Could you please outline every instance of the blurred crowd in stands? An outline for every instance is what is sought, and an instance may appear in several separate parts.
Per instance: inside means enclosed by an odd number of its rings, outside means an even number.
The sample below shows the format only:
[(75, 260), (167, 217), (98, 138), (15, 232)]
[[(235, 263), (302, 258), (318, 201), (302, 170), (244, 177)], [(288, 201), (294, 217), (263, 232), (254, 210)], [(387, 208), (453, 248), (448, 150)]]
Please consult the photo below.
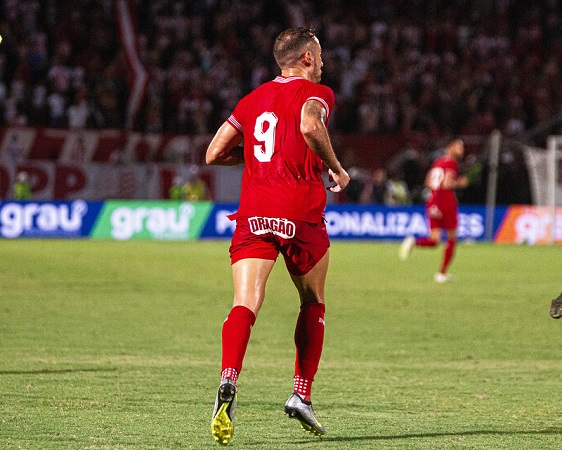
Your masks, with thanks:
[[(143, 103), (131, 129), (161, 133), (213, 133), (227, 117), (240, 97), (280, 73), (271, 55), (273, 39), (284, 27), (303, 24), (317, 29), (323, 49), (324, 71), (323, 82), (335, 90), (336, 104), (330, 123), (332, 131), (374, 134), (399, 134), (409, 141), (414, 137), (428, 143), (453, 135), (487, 135), (496, 128), (506, 136), (518, 136), (558, 116), (562, 99), (562, 18), (560, 0), (537, 2), (517, 0), (323, 0), (284, 1), (280, 0), (205, 0), (189, 2), (176, 0), (134, 0), (140, 59), (149, 76)], [(0, 126), (26, 125), (62, 128), (121, 128), (127, 125), (126, 108), (131, 76), (119, 37), (112, 0), (4, 0), (0, 15)], [(408, 174), (393, 167), (388, 175), (408, 178)], [(547, 133), (562, 132), (558, 122)]]

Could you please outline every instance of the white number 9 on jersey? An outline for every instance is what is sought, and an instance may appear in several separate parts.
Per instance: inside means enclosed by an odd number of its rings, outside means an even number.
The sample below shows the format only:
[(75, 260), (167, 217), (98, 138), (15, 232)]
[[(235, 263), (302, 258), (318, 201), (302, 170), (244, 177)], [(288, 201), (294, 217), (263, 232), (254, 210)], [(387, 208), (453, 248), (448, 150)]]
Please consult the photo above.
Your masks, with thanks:
[(254, 154), (257, 160), (261, 162), (270, 162), (274, 152), (275, 138), (275, 132), (278, 119), (273, 112), (263, 112), (256, 120), (254, 131), (254, 138), (262, 144), (258, 145), (254, 145)]

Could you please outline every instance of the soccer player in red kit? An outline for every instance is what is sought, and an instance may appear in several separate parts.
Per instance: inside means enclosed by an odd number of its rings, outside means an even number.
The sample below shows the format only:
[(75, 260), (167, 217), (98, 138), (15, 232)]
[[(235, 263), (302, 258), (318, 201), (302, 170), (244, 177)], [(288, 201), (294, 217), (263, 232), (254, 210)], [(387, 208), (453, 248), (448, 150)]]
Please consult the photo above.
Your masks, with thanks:
[(436, 247), (441, 241), (442, 230), (446, 231), (447, 238), (440, 270), (435, 275), (435, 282), (444, 283), (450, 281), (450, 276), (447, 271), (454, 254), (457, 241), (456, 230), (458, 223), (458, 203), (454, 191), (458, 188), (463, 188), (467, 186), (467, 178), (459, 175), (458, 163), (464, 155), (464, 144), (462, 140), (456, 138), (446, 146), (445, 155), (435, 160), (426, 176), (425, 183), (426, 187), (430, 189), (431, 193), (426, 203), (426, 212), (430, 227), (430, 236), (415, 239), (412, 235), (405, 238), (400, 248), (400, 258), (405, 261), (409, 256), (414, 246), (425, 247)]
[(304, 430), (317, 435), (325, 434), (325, 429), (318, 420), (311, 406), (311, 386), (319, 364), (324, 339), (324, 290), (329, 258), (329, 240), (324, 221), (326, 190), (321, 176), (324, 163), (335, 184), (328, 189), (337, 193), (349, 184), (349, 176), (336, 157), (327, 132), (327, 122), (334, 105), (334, 95), (332, 89), (320, 84), (322, 63), (320, 43), (312, 30), (305, 28), (291, 28), (282, 32), (275, 40), (273, 52), (282, 74), (273, 80), (265, 83), (240, 100), (231, 115), (219, 129), (207, 149), (206, 160), (208, 164), (227, 165), (245, 164), (238, 211), (230, 217), (237, 222), (230, 249), (234, 289), (233, 306), (222, 327), (222, 372), (211, 423), (212, 435), (219, 444), (227, 444), (233, 436), (237, 389), (236, 384), (254, 323), (264, 300), (266, 283), (279, 253), (283, 256), (288, 271), (300, 297), (300, 310), (294, 336), (296, 355), (293, 392), (285, 404), (285, 413), (299, 420)]

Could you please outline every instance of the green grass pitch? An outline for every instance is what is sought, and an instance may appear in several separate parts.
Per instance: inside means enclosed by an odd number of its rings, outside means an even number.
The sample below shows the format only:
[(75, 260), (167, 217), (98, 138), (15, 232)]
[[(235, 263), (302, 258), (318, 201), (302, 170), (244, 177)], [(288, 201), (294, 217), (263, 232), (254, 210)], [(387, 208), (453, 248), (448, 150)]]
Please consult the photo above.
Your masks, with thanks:
[[(562, 322), (548, 316), (550, 301), (562, 291), (562, 255), (560, 246), (499, 246), (487, 244), (459, 245), (451, 270), (457, 280), (444, 286), (432, 282), (440, 261), (442, 248), (438, 250), (415, 249), (407, 262), (398, 261), (396, 243), (333, 242), (326, 294), (327, 307), (325, 349), (312, 393), (315, 409), (328, 430), (322, 441), (303, 433), (296, 422), (284, 417), (283, 404), (291, 392), (294, 351), (293, 332), (299, 302), (281, 259), (270, 277), (265, 303), (254, 328), (239, 383), (238, 409), (232, 449), (558, 449), (562, 446)], [(0, 248), (0, 449), (205, 449), (217, 447), (210, 434), (210, 417), (220, 374), (220, 329), (231, 306), (232, 291), (227, 242), (129, 242), (62, 240), (2, 240)]]

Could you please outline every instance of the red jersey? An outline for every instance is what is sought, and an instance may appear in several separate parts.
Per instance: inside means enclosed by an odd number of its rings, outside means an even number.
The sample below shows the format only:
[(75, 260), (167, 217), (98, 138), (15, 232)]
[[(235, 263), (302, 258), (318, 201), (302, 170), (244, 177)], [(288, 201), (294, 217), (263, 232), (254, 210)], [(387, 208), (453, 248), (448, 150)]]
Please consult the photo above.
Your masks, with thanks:
[(263, 84), (239, 101), (227, 122), (243, 134), (245, 167), (243, 172), (240, 203), (236, 216), (245, 217), (257, 216), (285, 218), (317, 223), (321, 220), (326, 204), (326, 191), (321, 176), (323, 162), (307, 145), (300, 130), (302, 105), (309, 100), (316, 100), (325, 107), (328, 118), (334, 104), (334, 93), (329, 87), (311, 82), (300, 77), (277, 77), (272, 81)]
[(429, 187), (431, 190), (431, 194), (430, 201), (453, 201), (456, 205), (456, 197), (453, 190), (444, 188), (443, 184), (446, 172), (453, 172), (453, 178), (456, 179), (459, 174), (458, 164), (456, 160), (449, 156), (442, 156), (434, 161), (431, 167), (428, 175), (429, 179)]
[(426, 203), (426, 207), (431, 229), (438, 228), (443, 228), (447, 230), (453, 230), (457, 228), (458, 222), (457, 200), (454, 191), (443, 187), (443, 183), (446, 172), (452, 171), (455, 180), (458, 176), (458, 165), (457, 161), (449, 156), (444, 156), (437, 159), (432, 165), (428, 175), (428, 183), (431, 190), (431, 194)]

